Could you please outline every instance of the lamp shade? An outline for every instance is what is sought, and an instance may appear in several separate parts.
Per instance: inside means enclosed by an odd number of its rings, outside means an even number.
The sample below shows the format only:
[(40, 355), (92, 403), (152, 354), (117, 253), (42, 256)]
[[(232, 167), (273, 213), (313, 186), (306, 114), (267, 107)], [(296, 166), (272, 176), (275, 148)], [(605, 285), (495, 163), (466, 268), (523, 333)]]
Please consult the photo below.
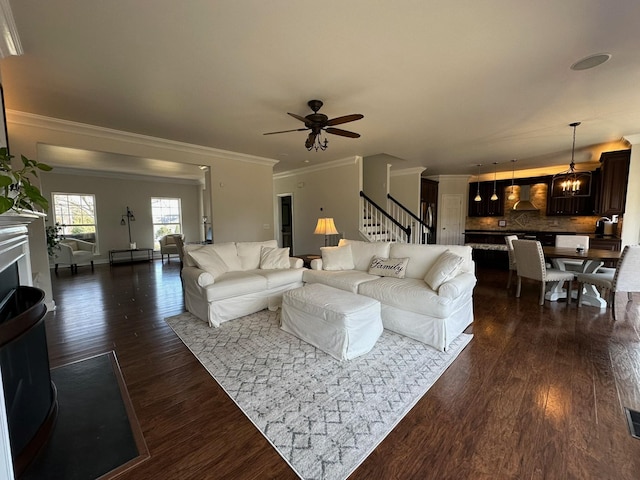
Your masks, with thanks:
[(339, 233), (336, 228), (333, 218), (319, 218), (315, 229), (314, 234), (331, 235), (335, 235)]

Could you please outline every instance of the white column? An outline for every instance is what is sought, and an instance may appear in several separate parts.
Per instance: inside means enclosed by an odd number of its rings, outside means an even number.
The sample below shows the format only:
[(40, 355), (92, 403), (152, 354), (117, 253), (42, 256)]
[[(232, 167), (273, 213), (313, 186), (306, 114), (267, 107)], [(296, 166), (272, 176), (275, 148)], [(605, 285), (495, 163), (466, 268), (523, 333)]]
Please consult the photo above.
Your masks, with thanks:
[(640, 243), (640, 188), (636, 188), (640, 183), (640, 134), (626, 135), (625, 138), (632, 145), (625, 208), (623, 220), (623, 226), (621, 238), (622, 247), (629, 245), (635, 245)]

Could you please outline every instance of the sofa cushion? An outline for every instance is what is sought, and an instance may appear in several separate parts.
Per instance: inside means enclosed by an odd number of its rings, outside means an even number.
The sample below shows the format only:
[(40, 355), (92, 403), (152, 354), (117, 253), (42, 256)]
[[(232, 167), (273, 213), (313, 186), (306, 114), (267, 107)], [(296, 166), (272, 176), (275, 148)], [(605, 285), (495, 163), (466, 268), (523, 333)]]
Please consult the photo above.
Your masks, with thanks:
[(354, 293), (358, 293), (358, 286), (362, 283), (378, 279), (380, 277), (356, 270), (335, 271), (317, 270), (305, 270), (303, 274), (303, 279), (305, 283), (318, 283)]
[(438, 296), (422, 279), (412, 279), (408, 278), (400, 279), (389, 277), (382, 277), (375, 280), (358, 285), (358, 293), (375, 299), (386, 305), (392, 306), (399, 309), (438, 318), (445, 318), (450, 315), (457, 300)]
[(260, 256), (262, 247), (274, 248), (278, 247), (276, 240), (268, 240), (270, 241), (256, 242), (238, 242), (235, 244), (237, 249), (237, 255), (241, 263), (241, 270), (252, 270), (260, 268)]
[(298, 286), (302, 283), (303, 271), (303, 269), (275, 269), (271, 270), (267, 269), (262, 269), (251, 271), (254, 273), (264, 277), (267, 280), (267, 289), (277, 288), (292, 284), (297, 284)]
[(229, 270), (227, 265), (213, 249), (201, 249), (188, 252), (187, 254), (195, 263), (197, 267), (211, 275), (214, 279), (225, 273)]
[(289, 255), (290, 249), (288, 248), (273, 248), (261, 246), (260, 261), (259, 269), (289, 269), (290, 267)]
[(371, 242), (341, 239), (338, 246), (350, 245), (352, 253), (355, 269), (366, 272), (370, 265), (372, 258), (375, 256), (382, 258), (388, 258), (391, 242)]
[(387, 276), (404, 279), (409, 258), (387, 258), (373, 257), (370, 265), (368, 271), (369, 274), (381, 276)]
[(438, 290), (441, 284), (455, 277), (459, 272), (464, 259), (448, 250), (447, 250), (439, 256), (437, 260), (430, 268), (425, 275), (424, 280), (434, 291)]
[(419, 245), (396, 243), (391, 243), (389, 256), (395, 258), (410, 257), (405, 278), (424, 279), (429, 269), (437, 260), (442, 253), (448, 249), (453, 253), (464, 258), (464, 261), (461, 267), (462, 271), (474, 272), (474, 266), (472, 258), (472, 250), (469, 246), (443, 245)]
[(206, 287), (206, 298), (208, 302), (222, 299), (240, 296), (253, 293), (261, 292), (267, 289), (267, 281), (265, 277), (252, 272), (238, 271), (229, 271), (216, 278), (215, 283)]
[(184, 259), (186, 266), (197, 266), (195, 262), (188, 254), (190, 252), (212, 250), (217, 253), (227, 266), (229, 271), (237, 271), (242, 270), (240, 260), (237, 255), (237, 250), (234, 242), (227, 242), (225, 243), (209, 244), (205, 245), (193, 244), (186, 244), (183, 250), (185, 254)]
[(327, 247), (321, 247), (323, 270), (335, 271), (338, 270), (354, 270), (354, 264), (350, 245), (343, 245), (345, 246)]

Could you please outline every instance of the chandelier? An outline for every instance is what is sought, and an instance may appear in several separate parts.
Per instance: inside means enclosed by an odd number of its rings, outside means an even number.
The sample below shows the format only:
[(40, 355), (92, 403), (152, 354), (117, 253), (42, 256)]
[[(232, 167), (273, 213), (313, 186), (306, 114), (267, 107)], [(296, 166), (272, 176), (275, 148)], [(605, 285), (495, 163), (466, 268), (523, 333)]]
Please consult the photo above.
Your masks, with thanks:
[(575, 164), (574, 160), (575, 152), (576, 127), (582, 122), (575, 122), (568, 125), (573, 128), (573, 142), (571, 156), (571, 162), (568, 170), (554, 175), (552, 179), (552, 197), (588, 197), (591, 193), (591, 172), (580, 172), (575, 169)]

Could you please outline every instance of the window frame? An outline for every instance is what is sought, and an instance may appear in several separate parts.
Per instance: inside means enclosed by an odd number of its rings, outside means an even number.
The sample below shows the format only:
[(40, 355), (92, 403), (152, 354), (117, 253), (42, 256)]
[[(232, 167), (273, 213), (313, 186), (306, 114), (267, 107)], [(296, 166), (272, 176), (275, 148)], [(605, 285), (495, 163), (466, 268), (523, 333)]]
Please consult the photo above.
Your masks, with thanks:
[[(155, 196), (150, 198), (151, 208), (151, 219), (154, 251), (160, 251), (159, 239), (168, 234), (183, 234), (183, 226), (182, 199), (179, 197), (163, 197)], [(178, 222), (168, 222), (156, 223), (156, 213), (154, 203), (156, 201), (177, 201), (177, 208)], [(159, 229), (166, 226), (177, 226), (176, 230), (168, 227), (170, 231), (164, 231), (159, 235), (157, 234)], [(175, 215), (175, 213), (169, 212), (168, 214), (164, 213), (165, 216), (170, 215)], [(168, 209), (172, 209), (176, 207), (165, 207), (167, 206), (159, 208)]]
[[(73, 238), (90, 242), (96, 244), (96, 252), (98, 249), (98, 239), (99, 241), (98, 229), (97, 206), (96, 195), (92, 193), (56, 192), (51, 192), (51, 207), (54, 223), (61, 227), (60, 235), (64, 238)], [(91, 197), (93, 223), (65, 223), (74, 218), (74, 214), (70, 214), (69, 207), (73, 203), (68, 200), (68, 197)], [(92, 237), (88, 238), (82, 233), (71, 233), (66, 230), (75, 227), (93, 227)], [(63, 196), (67, 197), (66, 205), (62, 205), (57, 201), (57, 197)], [(79, 208), (83, 208), (82, 202), (79, 202)], [(83, 220), (86, 220), (86, 215), (82, 213)], [(64, 207), (68, 212), (61, 212)]]

